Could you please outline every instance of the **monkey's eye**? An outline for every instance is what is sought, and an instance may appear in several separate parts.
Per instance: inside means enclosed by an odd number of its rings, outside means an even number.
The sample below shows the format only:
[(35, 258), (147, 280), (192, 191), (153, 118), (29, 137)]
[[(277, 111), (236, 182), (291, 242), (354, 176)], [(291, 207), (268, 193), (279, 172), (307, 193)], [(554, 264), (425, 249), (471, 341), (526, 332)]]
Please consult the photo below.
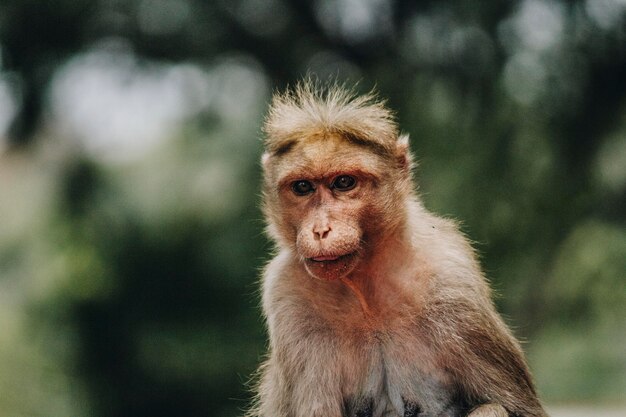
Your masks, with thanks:
[(336, 189), (340, 191), (346, 191), (350, 190), (354, 188), (356, 184), (356, 178), (346, 175), (341, 175), (334, 179), (331, 185), (331, 188)]
[(310, 193), (314, 191), (314, 189), (313, 185), (310, 181), (304, 180), (300, 180), (293, 182), (291, 187), (293, 192), (298, 195), (302, 196)]

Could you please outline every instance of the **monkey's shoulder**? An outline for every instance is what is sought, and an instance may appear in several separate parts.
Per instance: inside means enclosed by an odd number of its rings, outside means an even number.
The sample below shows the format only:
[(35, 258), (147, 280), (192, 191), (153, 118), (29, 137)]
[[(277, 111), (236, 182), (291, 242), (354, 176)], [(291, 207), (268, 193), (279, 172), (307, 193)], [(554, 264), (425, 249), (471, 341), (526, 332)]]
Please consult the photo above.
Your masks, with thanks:
[(298, 256), (290, 250), (286, 249), (281, 249), (266, 265), (262, 274), (262, 282), (263, 298), (283, 299), (286, 297), (298, 297), (309, 283), (317, 280), (307, 275), (298, 261)]
[(299, 263), (296, 255), (289, 250), (283, 249), (272, 259), (267, 263), (262, 275), (262, 296), (264, 311), (268, 314), (281, 314), (285, 309), (289, 310), (288, 315), (310, 314), (310, 310), (316, 305), (335, 302), (332, 294), (343, 286), (338, 282), (325, 282), (309, 276)]

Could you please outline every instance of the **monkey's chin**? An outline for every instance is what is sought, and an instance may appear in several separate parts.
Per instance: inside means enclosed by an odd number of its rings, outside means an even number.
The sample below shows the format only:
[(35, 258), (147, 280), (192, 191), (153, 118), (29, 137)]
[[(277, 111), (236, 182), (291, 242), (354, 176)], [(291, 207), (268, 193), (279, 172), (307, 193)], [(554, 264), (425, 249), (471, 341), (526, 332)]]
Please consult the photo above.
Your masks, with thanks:
[(311, 258), (306, 258), (304, 264), (307, 271), (312, 277), (322, 280), (329, 281), (338, 279), (350, 273), (354, 268), (357, 262), (357, 258), (354, 253), (348, 254), (336, 257), (330, 256), (323, 256)]

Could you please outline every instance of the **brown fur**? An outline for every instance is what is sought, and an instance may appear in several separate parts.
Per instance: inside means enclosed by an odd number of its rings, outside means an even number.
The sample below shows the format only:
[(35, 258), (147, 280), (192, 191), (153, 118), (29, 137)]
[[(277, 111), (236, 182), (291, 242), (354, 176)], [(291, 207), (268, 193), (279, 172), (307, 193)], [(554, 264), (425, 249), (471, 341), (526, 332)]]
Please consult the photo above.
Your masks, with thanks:
[[(413, 189), (407, 136), (400, 136), (392, 114), (371, 95), (359, 98), (343, 88), (320, 89), (305, 81), (289, 92), (275, 96), (265, 124), (264, 187), (264, 209), (268, 222), (268, 232), (277, 244), (278, 254), (265, 268), (263, 280), (263, 307), (270, 337), (269, 356), (261, 368), (257, 402), (249, 415), (263, 417), (409, 416), (414, 415), (459, 417), (546, 416), (537, 398), (521, 349), (494, 309), (487, 285), (473, 251), (454, 224), (425, 211)], [(336, 190), (333, 183), (339, 175), (351, 175), (358, 183), (353, 190)], [(315, 190), (305, 196), (294, 193), (292, 187), (295, 181), (308, 180)]]

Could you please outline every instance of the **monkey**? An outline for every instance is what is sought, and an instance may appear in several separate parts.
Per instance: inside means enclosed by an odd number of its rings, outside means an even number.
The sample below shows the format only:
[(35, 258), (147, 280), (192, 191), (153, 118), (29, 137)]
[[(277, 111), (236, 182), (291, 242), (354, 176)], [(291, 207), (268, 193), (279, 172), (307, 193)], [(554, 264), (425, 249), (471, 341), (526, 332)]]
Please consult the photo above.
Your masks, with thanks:
[(247, 417), (547, 417), (539, 399), (520, 345), (495, 309), (489, 287), (472, 246), (454, 221), (434, 215), (425, 208), (415, 188), (413, 177), (414, 162), (407, 134), (400, 133), (396, 117), (375, 92), (358, 96), (351, 87), (305, 80), (273, 96), (263, 127), (264, 136), (262, 206), (269, 236), (275, 244), (275, 254), (262, 271), (262, 309), (269, 336), (268, 354), (258, 371), (254, 402)]

